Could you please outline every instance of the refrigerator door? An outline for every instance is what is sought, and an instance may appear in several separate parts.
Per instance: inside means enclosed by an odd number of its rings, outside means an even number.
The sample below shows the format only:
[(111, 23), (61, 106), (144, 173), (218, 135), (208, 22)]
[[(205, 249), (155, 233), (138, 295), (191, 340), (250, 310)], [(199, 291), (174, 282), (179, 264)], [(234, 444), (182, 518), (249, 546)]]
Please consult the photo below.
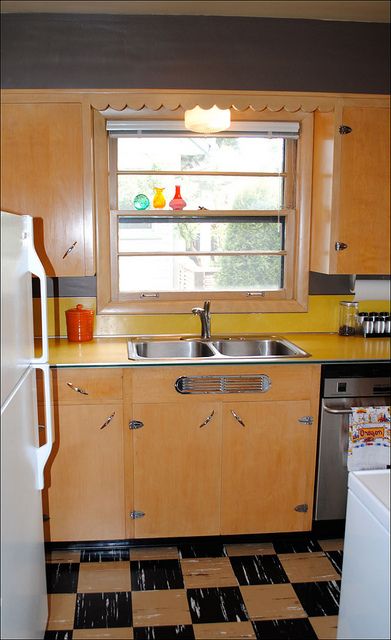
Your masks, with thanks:
[(33, 368), (29, 368), (1, 408), (1, 482), (2, 488), (1, 513), (2, 529), (1, 552), (1, 583), (2, 601), (1, 638), (18, 639), (44, 638), (47, 616), (47, 604), (41, 496), (39, 488), (40, 481), (38, 476), (37, 453), (39, 451), (35, 371)]
[[(47, 323), (46, 300), (46, 280), (43, 268), (34, 249), (33, 236), (33, 221), (30, 215), (16, 215), (1, 211), (1, 218), (1, 399), (1, 404), (3, 404), (25, 372), (31, 362), (47, 362)], [(32, 287), (31, 276), (32, 272), (39, 277), (41, 286), (42, 354), (41, 358), (35, 358), (34, 353), (32, 295)]]
[(28, 266), (27, 233), (25, 216), (18, 216), (1, 212), (1, 354), (1, 405), (5, 401), (28, 367), (34, 355), (32, 338), (33, 332), (31, 277)]

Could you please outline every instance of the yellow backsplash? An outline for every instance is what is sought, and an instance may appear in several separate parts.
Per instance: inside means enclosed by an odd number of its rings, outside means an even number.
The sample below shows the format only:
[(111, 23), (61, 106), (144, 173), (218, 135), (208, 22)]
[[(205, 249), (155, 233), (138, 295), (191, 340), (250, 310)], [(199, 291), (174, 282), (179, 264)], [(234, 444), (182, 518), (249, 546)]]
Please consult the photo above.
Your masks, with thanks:
[[(308, 311), (304, 313), (265, 313), (243, 314), (212, 314), (212, 330), (213, 334), (226, 333), (271, 333), (294, 332), (336, 332), (338, 328), (338, 319), (339, 301), (344, 300), (352, 300), (354, 296), (322, 295), (311, 295), (308, 301)], [(159, 315), (99, 315), (95, 317), (94, 328), (94, 336), (116, 336), (138, 334), (198, 334), (200, 330), (200, 320), (189, 312), (188, 314)], [(50, 337), (67, 337), (65, 311), (81, 303), (87, 308), (96, 309), (96, 297), (78, 298), (48, 298), (48, 329)], [(359, 310), (372, 311), (381, 311), (389, 309), (389, 302), (378, 301), (359, 302)], [(39, 317), (39, 301), (34, 299), (35, 312), (34, 317)], [(40, 336), (39, 321), (36, 321), (35, 335)]]

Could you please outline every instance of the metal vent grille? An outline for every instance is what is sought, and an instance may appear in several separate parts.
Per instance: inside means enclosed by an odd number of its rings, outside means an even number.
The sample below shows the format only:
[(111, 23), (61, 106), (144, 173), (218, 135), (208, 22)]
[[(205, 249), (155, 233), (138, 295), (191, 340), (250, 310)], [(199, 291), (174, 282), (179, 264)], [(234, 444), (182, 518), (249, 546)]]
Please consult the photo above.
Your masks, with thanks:
[(269, 390), (271, 386), (271, 379), (264, 373), (259, 375), (224, 375), (220, 376), (216, 375), (205, 376), (181, 377), (176, 380), (175, 385), (175, 389), (182, 394), (219, 394), (242, 393), (263, 393)]

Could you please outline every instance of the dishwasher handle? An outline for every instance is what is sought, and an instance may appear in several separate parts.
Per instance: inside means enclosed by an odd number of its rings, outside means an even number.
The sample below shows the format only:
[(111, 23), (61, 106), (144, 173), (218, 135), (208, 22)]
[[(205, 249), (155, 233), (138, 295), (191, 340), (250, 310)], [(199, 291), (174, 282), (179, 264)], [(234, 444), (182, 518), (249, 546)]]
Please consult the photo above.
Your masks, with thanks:
[(334, 414), (344, 415), (353, 413), (352, 409), (334, 409), (330, 407), (329, 407), (325, 404), (323, 404), (323, 408), (327, 413)]

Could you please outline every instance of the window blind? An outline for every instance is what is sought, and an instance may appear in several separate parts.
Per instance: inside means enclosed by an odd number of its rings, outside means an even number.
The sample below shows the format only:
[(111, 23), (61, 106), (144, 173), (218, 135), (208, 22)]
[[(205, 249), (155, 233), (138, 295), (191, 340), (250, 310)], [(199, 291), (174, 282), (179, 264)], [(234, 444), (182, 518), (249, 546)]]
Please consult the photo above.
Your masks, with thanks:
[(300, 124), (297, 122), (270, 122), (260, 121), (232, 122), (230, 128), (220, 133), (206, 134), (198, 134), (185, 129), (183, 121), (136, 120), (108, 120), (106, 123), (106, 128), (111, 137), (117, 137), (148, 136), (152, 137), (167, 136), (171, 137), (176, 136), (184, 137), (185, 136), (193, 138), (198, 137), (230, 137), (243, 136), (277, 138), (290, 138), (299, 139)]

